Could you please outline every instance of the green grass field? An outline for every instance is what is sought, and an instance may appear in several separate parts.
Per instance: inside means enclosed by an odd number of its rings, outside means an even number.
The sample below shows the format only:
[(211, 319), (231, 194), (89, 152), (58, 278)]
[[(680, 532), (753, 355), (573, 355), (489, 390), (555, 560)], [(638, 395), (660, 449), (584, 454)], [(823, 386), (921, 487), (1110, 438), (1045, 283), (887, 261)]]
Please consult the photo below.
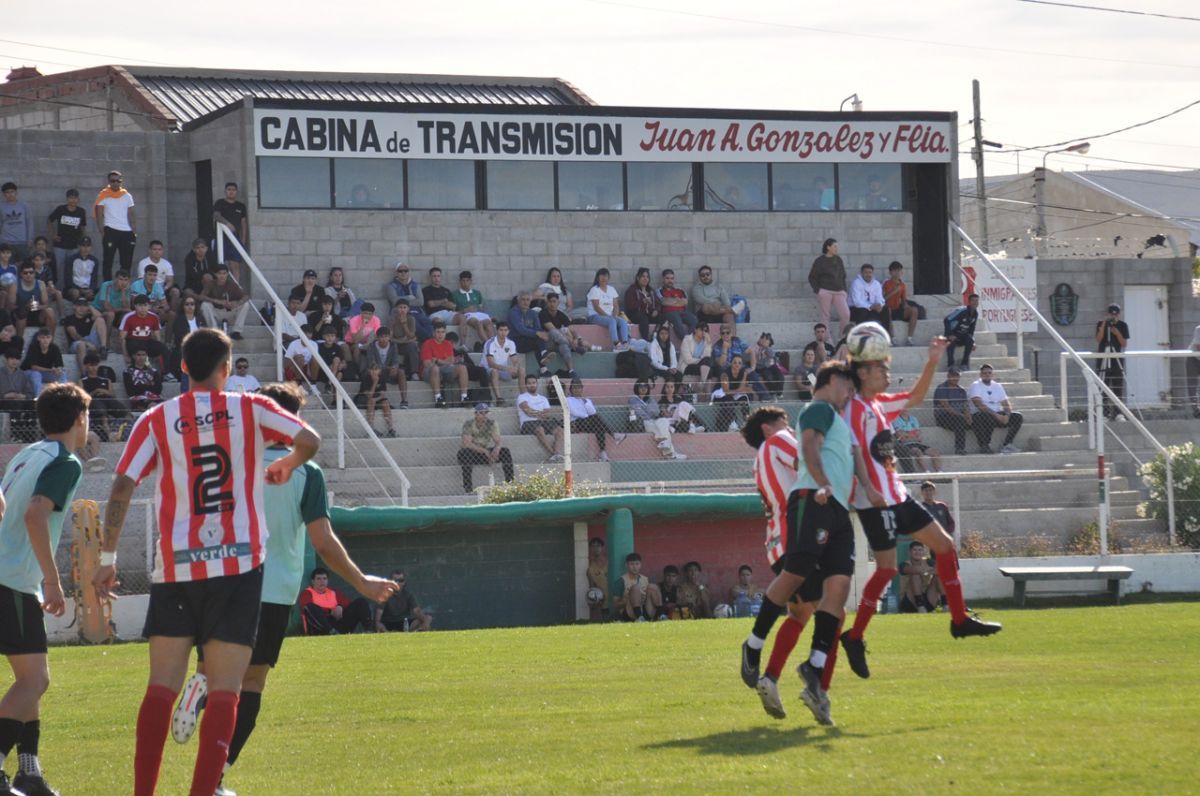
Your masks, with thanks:
[[(873, 677), (863, 682), (842, 665), (831, 692), (836, 728), (818, 727), (798, 699), (799, 681), (790, 667), (781, 686), (790, 715), (784, 722), (770, 719), (737, 675), (738, 649), (747, 620), (289, 639), (268, 690), (256, 732), (227, 783), (243, 796), (261, 794), (781, 792), (873, 793), (1195, 793), (1194, 757), (1200, 723), (1200, 603), (1165, 604), (987, 612), (1007, 627), (993, 639), (951, 640), (946, 616), (878, 616), (869, 635)], [(105, 648), (55, 648), (51, 653), (53, 682), (43, 708), (42, 758), (49, 780), (68, 795), (131, 792), (133, 729), (146, 671), (146, 646), (130, 644)], [(185, 793), (196, 748), (168, 741), (160, 793)], [(790, 664), (797, 664), (808, 645), (808, 630)]]

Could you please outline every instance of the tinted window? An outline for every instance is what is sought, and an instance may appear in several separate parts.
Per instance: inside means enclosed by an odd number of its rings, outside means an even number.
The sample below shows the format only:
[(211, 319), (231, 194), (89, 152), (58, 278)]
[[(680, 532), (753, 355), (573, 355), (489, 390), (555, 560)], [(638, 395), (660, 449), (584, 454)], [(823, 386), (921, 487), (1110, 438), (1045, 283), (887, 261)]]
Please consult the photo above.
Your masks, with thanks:
[(554, 164), (549, 161), (487, 161), (487, 205), (489, 209), (554, 209)]
[(328, 158), (280, 157), (259, 157), (259, 201), (261, 207), (286, 208), (328, 208), (330, 204), (330, 162)]
[(475, 187), (475, 163), (470, 161), (434, 160), (408, 160), (408, 206), (412, 208), (431, 209), (472, 209), (476, 208)]
[(560, 162), (558, 166), (559, 210), (624, 210), (622, 165), (617, 163)]
[(341, 158), (334, 161), (335, 207), (359, 209), (368, 208), (384, 208), (399, 209), (404, 207), (403, 176), (403, 161), (387, 159), (357, 159)]
[(774, 210), (789, 211), (831, 211), (837, 208), (834, 166), (830, 164), (772, 164), (772, 205)]
[(902, 209), (902, 191), (901, 168), (899, 164), (843, 164), (838, 166), (839, 207), (843, 210), (859, 210), (878, 211)]
[(704, 209), (711, 211), (764, 211), (768, 209), (768, 169), (766, 164), (747, 164), (707, 163), (703, 165), (705, 198)]
[(694, 205), (692, 186), (692, 166), (688, 163), (629, 163), (627, 167), (628, 191), (628, 210), (690, 210)]

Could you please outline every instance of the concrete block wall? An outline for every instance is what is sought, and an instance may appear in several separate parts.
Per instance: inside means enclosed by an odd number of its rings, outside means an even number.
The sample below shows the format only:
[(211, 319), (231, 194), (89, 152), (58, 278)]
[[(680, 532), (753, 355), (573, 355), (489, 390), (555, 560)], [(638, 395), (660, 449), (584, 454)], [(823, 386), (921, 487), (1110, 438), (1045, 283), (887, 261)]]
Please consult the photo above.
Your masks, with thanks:
[[(144, 111), (133, 106), (122, 91), (115, 90), (110, 95), (103, 91), (72, 94), (65, 98), (70, 104), (46, 102), (28, 102), (0, 107), (0, 130), (23, 130), (97, 132), (135, 132), (160, 130), (159, 124), (146, 116)], [(108, 108), (110, 98), (112, 102), (111, 130)]]

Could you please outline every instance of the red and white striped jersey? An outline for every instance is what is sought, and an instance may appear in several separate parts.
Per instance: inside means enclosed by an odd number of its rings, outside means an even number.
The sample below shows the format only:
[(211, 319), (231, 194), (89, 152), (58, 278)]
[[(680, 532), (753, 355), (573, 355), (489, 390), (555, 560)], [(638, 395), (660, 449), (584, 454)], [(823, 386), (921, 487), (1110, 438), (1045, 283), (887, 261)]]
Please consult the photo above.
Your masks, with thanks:
[(289, 444), (304, 425), (301, 420), (262, 395), (192, 390), (146, 411), (134, 425), (116, 472), (139, 483), (157, 470), (155, 502), (160, 535), (152, 582), (182, 582), (246, 573), (263, 563), (267, 528), (263, 513), (264, 449), (274, 443)]
[(798, 447), (795, 436), (790, 429), (784, 429), (770, 437), (759, 447), (753, 467), (757, 488), (767, 511), (766, 550), (769, 564), (773, 565), (785, 552), (784, 538), (786, 527), (786, 514), (789, 491), (796, 478)]
[[(903, 503), (908, 494), (906, 488), (897, 475), (894, 451), (894, 435), (890, 425), (908, 403), (911, 393), (905, 392), (896, 394), (879, 393), (869, 401), (857, 395), (850, 399), (843, 411), (843, 418), (850, 427), (855, 443), (862, 451), (871, 484), (875, 489), (881, 493), (889, 506)], [(857, 481), (850, 500), (854, 508), (869, 508), (871, 504)]]

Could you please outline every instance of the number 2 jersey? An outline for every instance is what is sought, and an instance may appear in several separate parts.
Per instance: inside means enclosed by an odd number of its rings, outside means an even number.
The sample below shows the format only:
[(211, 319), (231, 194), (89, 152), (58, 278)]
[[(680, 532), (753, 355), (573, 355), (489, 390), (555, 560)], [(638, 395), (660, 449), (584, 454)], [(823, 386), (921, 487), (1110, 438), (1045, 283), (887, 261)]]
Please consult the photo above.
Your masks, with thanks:
[(135, 424), (116, 471), (139, 483), (155, 471), (155, 499), (159, 539), (152, 582), (182, 582), (246, 573), (263, 564), (267, 527), (264, 511), (264, 450), (273, 443), (288, 445), (304, 426), (301, 420), (263, 395), (192, 390), (146, 411)]
[[(906, 488), (897, 475), (894, 448), (894, 433), (890, 425), (908, 403), (910, 392), (892, 394), (880, 393), (869, 401), (855, 394), (847, 403), (843, 411), (843, 417), (850, 429), (856, 444), (862, 451), (870, 481), (874, 489), (882, 494), (888, 506), (898, 505), (904, 502), (908, 494)], [(852, 506), (856, 509), (871, 508), (865, 490), (856, 482), (851, 498)]]

